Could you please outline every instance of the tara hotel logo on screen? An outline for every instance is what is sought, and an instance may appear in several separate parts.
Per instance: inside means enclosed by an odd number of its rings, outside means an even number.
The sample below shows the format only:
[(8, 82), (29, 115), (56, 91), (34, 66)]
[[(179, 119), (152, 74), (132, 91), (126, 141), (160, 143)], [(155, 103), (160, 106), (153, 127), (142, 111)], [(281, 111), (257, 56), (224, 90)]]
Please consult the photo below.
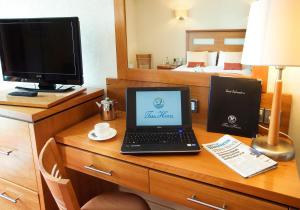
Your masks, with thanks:
[(162, 98), (158, 97), (156, 98), (155, 98), (153, 102), (153, 106), (158, 109), (160, 109), (164, 107), (164, 100)]

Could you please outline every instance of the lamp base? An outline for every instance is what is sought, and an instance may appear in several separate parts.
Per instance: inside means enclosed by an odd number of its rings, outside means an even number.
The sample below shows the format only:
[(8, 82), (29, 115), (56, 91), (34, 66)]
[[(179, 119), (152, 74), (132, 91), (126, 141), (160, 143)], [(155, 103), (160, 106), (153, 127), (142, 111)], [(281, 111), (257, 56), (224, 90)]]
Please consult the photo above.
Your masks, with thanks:
[(264, 154), (272, 159), (277, 160), (287, 161), (293, 159), (295, 155), (295, 152), (293, 144), (288, 142), (282, 138), (279, 137), (278, 141), (279, 140), (277, 145), (276, 146), (270, 145), (267, 142), (268, 136), (257, 136), (259, 137), (253, 139), (252, 144), (251, 146), (259, 152)]

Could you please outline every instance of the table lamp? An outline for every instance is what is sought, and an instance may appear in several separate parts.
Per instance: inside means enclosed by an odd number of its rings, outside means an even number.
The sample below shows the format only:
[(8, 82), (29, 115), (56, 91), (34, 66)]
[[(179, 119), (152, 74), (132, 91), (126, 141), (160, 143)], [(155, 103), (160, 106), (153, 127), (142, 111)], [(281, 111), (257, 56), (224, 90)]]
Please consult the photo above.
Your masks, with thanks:
[(289, 160), (293, 158), (295, 153), (293, 143), (279, 136), (280, 128), (281, 94), (282, 96), (282, 73), (286, 66), (300, 66), (300, 0), (260, 0), (252, 3), (250, 11), (244, 46), (242, 58), (242, 63), (247, 65), (270, 66), (275, 66), (278, 72), (274, 90), (269, 128), (268, 136), (259, 136), (252, 141), (252, 147), (275, 160)]

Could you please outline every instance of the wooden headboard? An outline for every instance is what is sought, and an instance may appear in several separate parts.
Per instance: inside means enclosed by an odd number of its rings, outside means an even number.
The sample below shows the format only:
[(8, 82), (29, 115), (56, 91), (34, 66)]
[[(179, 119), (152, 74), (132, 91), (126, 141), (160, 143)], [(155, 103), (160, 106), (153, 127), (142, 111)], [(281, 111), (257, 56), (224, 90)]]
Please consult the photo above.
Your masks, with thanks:
[(246, 30), (244, 29), (224, 29), (222, 30), (187, 30), (186, 33), (186, 51), (226, 51), (241, 52), (243, 49), (243, 43), (245, 36)]

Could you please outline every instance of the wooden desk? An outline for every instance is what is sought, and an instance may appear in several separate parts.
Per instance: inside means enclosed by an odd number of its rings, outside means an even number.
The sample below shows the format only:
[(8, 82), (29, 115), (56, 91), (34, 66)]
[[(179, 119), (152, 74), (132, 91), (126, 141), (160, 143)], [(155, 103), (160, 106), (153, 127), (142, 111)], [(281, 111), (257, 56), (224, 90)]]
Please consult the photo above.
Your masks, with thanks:
[[(230, 209), (286, 209), (290, 206), (300, 208), (300, 180), (297, 173), (295, 161), (285, 162), (280, 162), (277, 169), (246, 179), (242, 177), (224, 165), (204, 149), (198, 155), (145, 155), (141, 156), (125, 155), (120, 154), (120, 149), (125, 130), (125, 119), (123, 112), (123, 117), (110, 122), (111, 127), (115, 128), (118, 132), (117, 136), (110, 140), (101, 142), (90, 141), (87, 136), (88, 132), (93, 129), (93, 125), (101, 121), (99, 116), (95, 116), (57, 134), (55, 137), (59, 145), (65, 165), (69, 168), (112, 182), (155, 195), (168, 200), (171, 200), (196, 209), (204, 207), (187, 200), (187, 198), (196, 195), (198, 199), (215, 206), (222, 207), (224, 203)], [(221, 134), (205, 132), (205, 126), (200, 124), (193, 124), (195, 132), (200, 144), (214, 141), (223, 135)], [(102, 170), (105, 172), (111, 172), (111, 177), (109, 174), (90, 170), (84, 167), (92, 165), (97, 170)], [(247, 144), (250, 144), (250, 139), (238, 137), (237, 138)]]

